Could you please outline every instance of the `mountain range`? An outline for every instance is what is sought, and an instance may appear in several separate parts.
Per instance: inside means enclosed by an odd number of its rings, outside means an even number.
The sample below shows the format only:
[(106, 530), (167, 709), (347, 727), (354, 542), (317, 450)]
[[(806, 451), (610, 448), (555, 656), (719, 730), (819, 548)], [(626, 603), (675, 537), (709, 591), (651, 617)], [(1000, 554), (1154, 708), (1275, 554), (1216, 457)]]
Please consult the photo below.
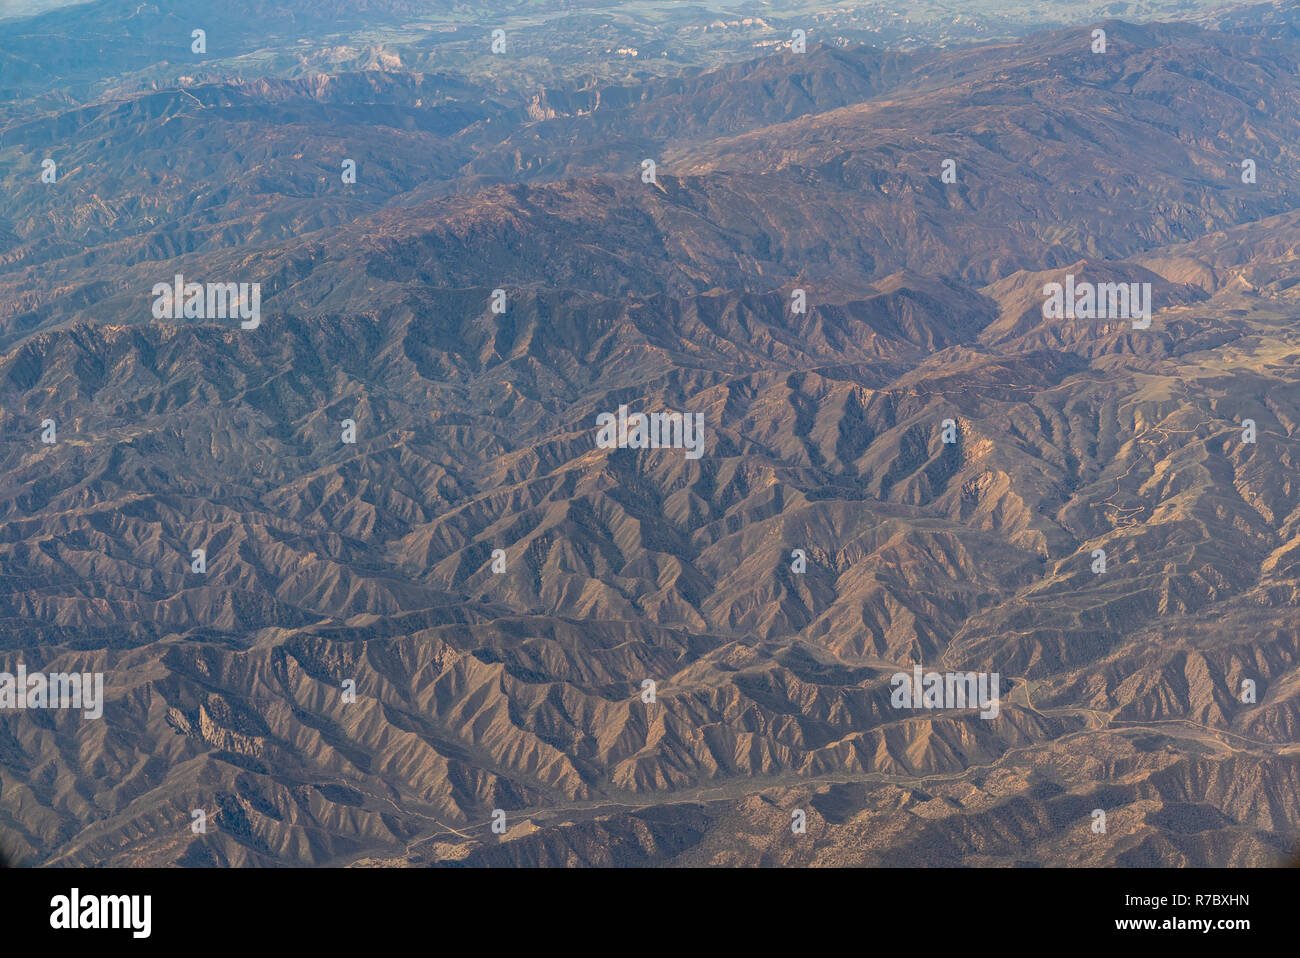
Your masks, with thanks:
[[(507, 46), (500, 72), (456, 56), (342, 57), (335, 34), (456, 12), (441, 4), (255, 4), (184, 74), (192, 9), (144, 6), (136, 38), (124, 5), (106, 0), (0, 24), (0, 80), (0, 668), (105, 674), (103, 719), (64, 710), (0, 712), (0, 852), (27, 865), (667, 865), (1264, 866), (1296, 855), (1300, 815), (1300, 4), (1266, 4), (1138, 23), (1106, 18), (994, 39), (871, 46), (829, 28), (796, 53), (773, 27), (759, 49), (632, 74), (590, 60), (532, 80)], [(915, 669), (995, 675), (998, 712), (899, 710), (892, 677)], [(705, 450), (600, 447), (596, 423), (621, 409), (701, 415)], [(156, 315), (156, 286), (183, 282), (259, 284), (260, 321)], [(1152, 317), (1045, 318), (1044, 291), (1069, 282), (1149, 285)], [(260, 58), (251, 23), (287, 44)], [(283, 67), (294, 30), (305, 34), (296, 68)], [(71, 38), (21, 46), (50, 24)]]

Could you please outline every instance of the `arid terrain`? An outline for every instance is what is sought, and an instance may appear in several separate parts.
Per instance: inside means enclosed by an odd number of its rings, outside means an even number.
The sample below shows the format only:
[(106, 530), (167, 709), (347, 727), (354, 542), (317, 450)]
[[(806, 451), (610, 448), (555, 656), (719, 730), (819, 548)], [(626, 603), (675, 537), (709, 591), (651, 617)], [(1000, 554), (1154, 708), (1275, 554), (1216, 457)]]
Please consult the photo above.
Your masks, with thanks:
[[(517, 4), (503, 53), (491, 53), (491, 22), (440, 3), (237, 0), (242, 17), (194, 4), (102, 1), (0, 22), (0, 669), (104, 674), (103, 718), (65, 709), (0, 710), (0, 854), (28, 866), (520, 865), (1267, 866), (1300, 855), (1300, 4), (1135, 6), (1123, 21), (1074, 3), (1068, 25), (1003, 15), (953, 26), (947, 13), (867, 36), (871, 5), (808, 21), (806, 50), (790, 49), (802, 6), (710, 43), (707, 16), (639, 13), (637, 4)], [(1000, 710), (898, 708), (890, 676), (914, 669), (997, 674)], [(599, 446), (598, 418), (621, 409), (701, 414), (703, 451)], [(1151, 320), (1045, 317), (1045, 286), (1150, 283)], [(156, 284), (260, 283), (260, 319), (158, 316)], [(559, 30), (576, 45), (550, 63), (544, 37)], [(191, 52), (191, 28), (205, 28), (209, 54)], [(604, 52), (656, 42), (656, 57)]]

